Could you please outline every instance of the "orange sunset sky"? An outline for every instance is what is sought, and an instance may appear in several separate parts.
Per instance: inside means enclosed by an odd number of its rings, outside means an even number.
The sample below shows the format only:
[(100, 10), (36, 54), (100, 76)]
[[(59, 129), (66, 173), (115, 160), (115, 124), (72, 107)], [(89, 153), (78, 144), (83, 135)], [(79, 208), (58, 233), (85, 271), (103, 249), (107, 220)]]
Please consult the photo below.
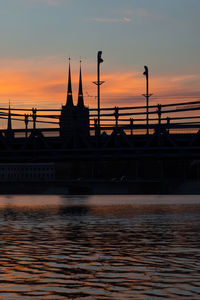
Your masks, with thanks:
[[(26, 107), (30, 108), (34, 106), (41, 108), (58, 108), (66, 102), (66, 97), (68, 74), (68, 61), (63, 58), (52, 57), (41, 60), (34, 59), (18, 60), (5, 60), (1, 61), (0, 78), (0, 89), (1, 107), (7, 107), (10, 99), (12, 107)], [(101, 89), (102, 106), (144, 105), (145, 101), (142, 95), (145, 91), (145, 78), (143, 75), (143, 66), (139, 69), (133, 67), (132, 71), (119, 68), (111, 72), (105, 67), (106, 61), (104, 58), (104, 62), (101, 66), (101, 79), (105, 81)], [(151, 101), (153, 103), (160, 103), (186, 101), (200, 98), (199, 84), (199, 76), (192, 74), (186, 74), (182, 75), (173, 73), (154, 74), (151, 68), (149, 68), (150, 74), (150, 90), (153, 94)], [(96, 80), (96, 57), (94, 54), (94, 61), (83, 60), (82, 65), (83, 84), (85, 103), (90, 107), (96, 107), (96, 87), (92, 82)], [(75, 104), (77, 100), (79, 74), (79, 62), (72, 59), (71, 64), (73, 95)]]
[(82, 60), (83, 85), (85, 104), (90, 107), (96, 107), (96, 87), (92, 82), (96, 80), (96, 59), (97, 51), (101, 49), (104, 61), (101, 65), (101, 80), (105, 81), (101, 91), (101, 106), (146, 105), (142, 95), (145, 91), (144, 65), (149, 66), (150, 78), (150, 91), (153, 95), (150, 100), (150, 104), (159, 104), (200, 99), (200, 62), (199, 58), (200, 42), (198, 38), (199, 34), (200, 21), (199, 16), (200, 4), (199, 0), (143, 0), (139, 1), (133, 0), (105, 0), (99, 1), (83, 0), (7, 0), (0, 3), (1, 16), (0, 21), (0, 35), (1, 39), (0, 60), (0, 107), (7, 107), (10, 99), (11, 107), (20, 108), (60, 108), (66, 101), (68, 66), (68, 57), (71, 57), (72, 81), (74, 104), (77, 100), (80, 56)]

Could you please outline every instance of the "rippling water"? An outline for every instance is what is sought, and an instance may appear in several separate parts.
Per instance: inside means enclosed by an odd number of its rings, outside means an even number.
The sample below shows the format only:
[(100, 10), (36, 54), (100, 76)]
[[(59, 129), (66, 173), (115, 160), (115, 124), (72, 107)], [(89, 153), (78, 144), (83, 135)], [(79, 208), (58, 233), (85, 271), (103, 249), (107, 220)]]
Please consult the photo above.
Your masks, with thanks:
[(151, 299), (200, 299), (200, 196), (161, 196), (100, 196), (82, 197), (38, 196), (12, 196), (6, 197), (0, 196), (0, 203), (0, 299)]

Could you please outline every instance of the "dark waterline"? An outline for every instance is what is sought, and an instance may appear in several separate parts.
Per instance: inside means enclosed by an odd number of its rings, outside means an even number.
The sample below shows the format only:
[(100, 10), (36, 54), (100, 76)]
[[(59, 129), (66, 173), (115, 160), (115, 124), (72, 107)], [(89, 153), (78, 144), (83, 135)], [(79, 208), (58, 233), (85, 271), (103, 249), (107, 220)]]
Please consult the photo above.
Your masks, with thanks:
[(0, 299), (162, 299), (200, 299), (200, 196), (64, 196), (0, 196), (0, 233), (1, 237), (0, 282)]

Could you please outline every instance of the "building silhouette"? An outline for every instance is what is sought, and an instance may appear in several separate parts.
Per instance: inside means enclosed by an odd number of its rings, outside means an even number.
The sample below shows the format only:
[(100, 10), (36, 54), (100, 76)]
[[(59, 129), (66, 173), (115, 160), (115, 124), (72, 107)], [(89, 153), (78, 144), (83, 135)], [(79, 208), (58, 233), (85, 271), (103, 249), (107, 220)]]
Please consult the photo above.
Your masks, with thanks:
[(61, 113), (59, 121), (60, 129), (60, 136), (63, 137), (71, 136), (77, 134), (85, 135), (88, 136), (89, 134), (89, 109), (84, 104), (83, 90), (82, 83), (82, 76), (81, 63), (80, 66), (79, 87), (77, 105), (74, 105), (73, 101), (73, 97), (71, 79), (71, 71), (70, 62), (69, 60), (68, 82), (68, 86), (66, 103), (63, 107), (62, 105)]
[(7, 129), (5, 133), (5, 137), (8, 138), (14, 138), (14, 133), (12, 129), (12, 124), (11, 113), (10, 102), (9, 105), (8, 116), (7, 125)]

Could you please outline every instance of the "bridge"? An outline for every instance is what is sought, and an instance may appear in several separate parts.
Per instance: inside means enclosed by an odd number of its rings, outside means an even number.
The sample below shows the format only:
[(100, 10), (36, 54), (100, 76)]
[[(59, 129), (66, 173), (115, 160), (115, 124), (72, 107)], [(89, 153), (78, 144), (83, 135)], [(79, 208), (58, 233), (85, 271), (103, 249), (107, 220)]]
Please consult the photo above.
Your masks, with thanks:
[[(72, 189), (75, 193), (83, 191), (91, 193), (122, 193), (188, 193), (183, 187), (191, 183), (197, 186), (199, 194), (200, 170), (200, 100), (176, 102), (171, 99), (171, 103), (165, 104), (149, 105), (149, 76), (148, 67), (145, 65), (146, 93), (142, 96), (146, 97), (146, 105), (101, 107), (100, 102), (100, 87), (104, 82), (100, 80), (100, 65), (103, 61), (100, 50), (97, 55), (97, 81), (94, 82), (97, 87), (97, 108), (89, 108), (84, 105), (81, 66), (80, 67), (79, 89), (77, 105), (74, 105), (72, 92), (70, 64), (69, 65), (68, 86), (66, 104), (59, 109), (21, 108), (0, 107), (0, 119), (7, 120), (7, 129), (0, 129), (0, 185), (1, 191), (7, 182), (6, 192), (10, 190), (10, 185), (14, 180), (16, 188), (22, 182), (22, 192), (27, 184), (27, 180), (30, 181), (29, 189), (35, 179), (39, 181), (34, 183), (39, 187), (42, 179), (47, 181), (54, 178), (54, 183)], [(22, 123), (14, 129), (12, 125), (13, 121)], [(189, 189), (189, 193), (195, 192), (194, 186)]]
[[(10, 161), (32, 159), (45, 160), (63, 160), (72, 157), (122, 157), (151, 157), (155, 156), (166, 157), (176, 156), (193, 157), (199, 158), (200, 154), (200, 101), (152, 105), (148, 107), (148, 123), (147, 116), (146, 106), (118, 107), (100, 108), (100, 123), (97, 122), (98, 113), (98, 109), (93, 108), (89, 109), (89, 134), (83, 133), (79, 125), (80, 120), (74, 119), (74, 127), (67, 130), (66, 136), (61, 136), (59, 124), (61, 109), (12, 108), (12, 113), (10, 108), (0, 108), (0, 118), (7, 120), (8, 124), (7, 129), (0, 129), (0, 161)], [(21, 122), (24, 128), (18, 129), (13, 129), (10, 121)]]

